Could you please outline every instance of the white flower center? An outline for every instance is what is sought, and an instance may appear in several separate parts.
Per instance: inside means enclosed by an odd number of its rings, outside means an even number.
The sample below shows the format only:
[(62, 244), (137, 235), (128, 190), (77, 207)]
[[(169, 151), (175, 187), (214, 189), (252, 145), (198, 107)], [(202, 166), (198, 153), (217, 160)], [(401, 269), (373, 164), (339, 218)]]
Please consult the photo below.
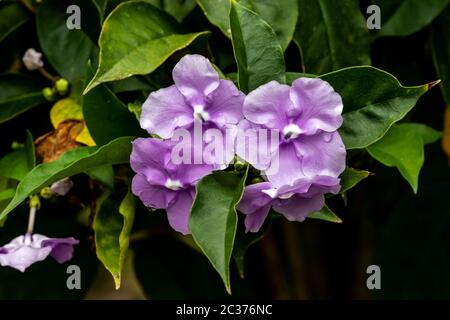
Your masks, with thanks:
[(202, 105), (194, 105), (194, 111), (193, 113), (194, 119), (201, 121), (208, 121), (209, 119), (209, 113), (204, 110), (204, 106)]
[(172, 190), (176, 191), (182, 188), (183, 187), (182, 183), (178, 180), (173, 180), (169, 178), (168, 178), (165, 184), (165, 187)]
[(298, 125), (291, 123), (283, 128), (283, 132), (285, 139), (294, 139), (298, 137), (302, 132), (302, 131), (298, 126)]

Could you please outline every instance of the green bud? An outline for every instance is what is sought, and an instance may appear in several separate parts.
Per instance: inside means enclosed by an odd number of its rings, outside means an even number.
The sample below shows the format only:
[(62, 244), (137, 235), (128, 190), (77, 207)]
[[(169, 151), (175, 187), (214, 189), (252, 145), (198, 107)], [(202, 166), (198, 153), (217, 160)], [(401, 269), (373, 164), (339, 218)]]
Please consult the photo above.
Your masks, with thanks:
[(241, 172), (245, 171), (246, 167), (246, 164), (242, 162), (237, 162), (234, 164), (234, 168), (237, 172)]
[(25, 145), (16, 141), (13, 141), (11, 145), (11, 147), (13, 150), (17, 150), (23, 148), (24, 146)]
[(256, 177), (251, 180), (251, 184), (255, 184), (260, 183), (265, 181), (260, 177)]
[(49, 199), (55, 195), (55, 194), (51, 189), (50, 187), (44, 187), (40, 192), (40, 196), (45, 199)]
[(30, 207), (37, 207), (35, 208), (40, 209), (41, 205), (39, 195), (35, 194), (35, 195), (30, 196)]
[(59, 78), (55, 83), (55, 87), (57, 92), (61, 95), (65, 95), (68, 93), (69, 89), (69, 83), (66, 79), (62, 78)]
[(49, 101), (53, 101), (54, 100), (54, 96), (53, 91), (50, 87), (47, 87), (42, 90), (42, 93), (45, 99)]

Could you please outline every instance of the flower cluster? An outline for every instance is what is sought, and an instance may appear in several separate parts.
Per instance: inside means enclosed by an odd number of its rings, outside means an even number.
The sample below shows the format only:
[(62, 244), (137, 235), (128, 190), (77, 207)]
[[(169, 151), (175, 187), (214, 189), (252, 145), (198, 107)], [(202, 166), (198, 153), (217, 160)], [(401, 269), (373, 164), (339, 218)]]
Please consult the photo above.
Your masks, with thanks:
[[(169, 223), (176, 230), (187, 235), (189, 214), (195, 192), (195, 186), (200, 179), (214, 170), (226, 168), (236, 154), (259, 170), (265, 182), (247, 186), (238, 208), (244, 214), (247, 231), (258, 231), (272, 207), (290, 220), (303, 221), (309, 213), (323, 208), (325, 193), (337, 193), (340, 188), (339, 176), (345, 168), (345, 148), (337, 130), (342, 124), (342, 100), (328, 83), (320, 79), (300, 78), (289, 86), (273, 81), (261, 86), (246, 96), (230, 81), (221, 79), (208, 59), (198, 55), (185, 55), (173, 69), (174, 85), (151, 93), (143, 106), (140, 123), (148, 132), (161, 138), (139, 138), (133, 142), (133, 150), (130, 162), (136, 174), (133, 180), (132, 190), (146, 206), (167, 210)], [(221, 146), (221, 152), (203, 152), (213, 144)], [(197, 142), (196, 134), (199, 129), (206, 131)], [(244, 138), (250, 133), (257, 137), (256, 142)], [(217, 142), (221, 134), (228, 138)], [(188, 137), (180, 132), (193, 134)], [(200, 152), (203, 157), (196, 159)]]

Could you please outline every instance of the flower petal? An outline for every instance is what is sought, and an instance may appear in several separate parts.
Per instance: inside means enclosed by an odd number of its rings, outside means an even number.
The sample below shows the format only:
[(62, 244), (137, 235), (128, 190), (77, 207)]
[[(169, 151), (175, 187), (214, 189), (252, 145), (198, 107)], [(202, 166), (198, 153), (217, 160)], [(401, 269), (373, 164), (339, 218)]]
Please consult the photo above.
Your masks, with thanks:
[(345, 147), (338, 132), (329, 133), (325, 132), (322, 132), (312, 136), (301, 136), (297, 139), (294, 142), (297, 154), (302, 160), (302, 168), (304, 175), (308, 177), (320, 175), (325, 176), (337, 177), (345, 170), (346, 154)]
[(72, 259), (74, 249), (74, 245), (79, 244), (79, 241), (72, 237), (67, 238), (51, 238), (47, 240), (42, 241), (42, 247), (49, 247), (53, 249), (50, 254), (59, 264), (63, 263)]
[(254, 167), (259, 170), (266, 170), (270, 165), (272, 159), (278, 150), (279, 144), (279, 134), (274, 130), (270, 130), (261, 125), (254, 124), (245, 119), (243, 119), (238, 126), (238, 132), (236, 142), (236, 154), (243, 159), (250, 163)]
[(268, 128), (282, 130), (289, 123), (288, 119), (288, 115), (292, 113), (293, 109), (293, 105), (289, 97), (290, 87), (275, 81), (272, 81), (261, 86), (249, 93), (245, 99), (243, 109), (244, 116), (250, 121), (254, 123), (263, 125)]
[(50, 253), (52, 249), (50, 247), (36, 248), (24, 245), (11, 250), (5, 254), (0, 254), (0, 265), (5, 266), (9, 266), (23, 272), (30, 266), (34, 263), (40, 261), (44, 260)]
[(323, 80), (316, 78), (299, 78), (293, 82), (290, 92), (290, 98), (299, 112), (296, 123), (302, 130), (304, 134), (313, 135), (319, 130), (330, 132), (337, 130), (342, 124), (343, 119), (341, 115), (343, 108), (342, 100), (339, 94), (335, 92), (329, 83)]
[(188, 190), (178, 191), (174, 200), (167, 209), (167, 214), (169, 223), (172, 228), (177, 231), (185, 235), (190, 233), (189, 231), (188, 224), (189, 216), (191, 207), (193, 203), (193, 198), (191, 192)]
[(155, 185), (163, 186), (169, 177), (165, 167), (170, 160), (172, 147), (172, 142), (153, 138), (138, 138), (132, 142), (132, 152), (130, 158), (130, 163), (132, 168), (135, 172), (144, 176), (150, 182)]
[(206, 97), (219, 87), (219, 75), (213, 67), (208, 59), (200, 55), (185, 55), (176, 65), (173, 70), (172, 74), (175, 85), (182, 94), (192, 106), (199, 105), (205, 106), (206, 101)]
[(271, 205), (274, 201), (274, 199), (270, 198), (267, 194), (263, 193), (262, 190), (271, 188), (271, 184), (267, 182), (263, 182), (251, 185), (250, 185), (245, 188), (243, 196), (238, 206), (239, 211), (246, 215), (245, 221), (246, 231), (255, 232), (259, 231), (265, 220), (269, 212)]
[(302, 181), (306, 178), (303, 172), (302, 167), (301, 160), (297, 155), (295, 146), (291, 143), (282, 143), (279, 147), (278, 152), (272, 158), (270, 166), (264, 173), (266, 176), (268, 181), (272, 183), (275, 188), (279, 188), (287, 186), (294, 186), (297, 181)]
[(132, 193), (138, 196), (145, 206), (154, 208), (165, 209), (168, 207), (170, 202), (175, 198), (176, 192), (169, 189), (163, 186), (154, 185), (150, 184), (147, 180), (143, 175), (138, 174), (133, 177), (132, 183)]
[(294, 194), (291, 198), (287, 199), (280, 199), (277, 203), (273, 205), (273, 209), (281, 214), (291, 221), (297, 221), (301, 222), (305, 220), (307, 216), (311, 213), (321, 209), (325, 203), (323, 194), (319, 193), (309, 198), (296, 194)]
[(178, 90), (176, 86), (172, 84), (172, 86), (152, 92), (143, 105), (140, 121), (141, 127), (146, 130), (151, 134), (156, 134), (165, 139), (170, 138), (176, 128), (185, 126), (193, 122), (193, 108), (187, 104), (183, 95)]
[(237, 124), (243, 117), (243, 106), (245, 95), (237, 89), (233, 82), (228, 80), (220, 80), (219, 86), (208, 98), (209, 102), (206, 109), (210, 116), (210, 120), (220, 126), (227, 124)]

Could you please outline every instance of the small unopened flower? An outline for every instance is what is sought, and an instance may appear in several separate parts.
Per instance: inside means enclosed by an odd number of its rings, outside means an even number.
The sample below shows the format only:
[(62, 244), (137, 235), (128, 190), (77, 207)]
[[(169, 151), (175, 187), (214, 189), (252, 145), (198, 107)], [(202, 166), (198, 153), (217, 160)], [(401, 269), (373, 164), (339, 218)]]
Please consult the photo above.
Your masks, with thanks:
[(49, 238), (43, 235), (27, 233), (15, 238), (11, 242), (0, 248), (0, 266), (9, 266), (23, 272), (30, 266), (36, 262), (44, 260), (50, 255), (59, 263), (63, 263), (71, 259), (73, 254), (73, 246), (78, 244), (80, 242), (72, 237), (66, 238)]
[(70, 178), (66, 177), (53, 183), (50, 187), (51, 191), (57, 195), (61, 196), (65, 196), (72, 188), (73, 186), (73, 182)]
[(195, 186), (200, 179), (213, 171), (213, 166), (205, 164), (184, 164), (186, 163), (175, 164), (172, 160), (172, 152), (177, 143), (169, 140), (163, 140), (152, 138), (139, 138), (133, 141), (133, 147), (130, 159), (132, 169), (137, 173), (133, 179), (132, 184), (132, 190), (134, 194), (138, 196), (145, 205), (152, 208), (166, 209), (169, 223), (173, 229), (184, 234), (189, 234), (188, 223), (190, 209), (192, 205), (195, 192)]
[(37, 51), (33, 48), (29, 48), (25, 53), (22, 59), (23, 62), (28, 71), (32, 71), (41, 68), (44, 64), (42, 60), (42, 53), (41, 53)]

